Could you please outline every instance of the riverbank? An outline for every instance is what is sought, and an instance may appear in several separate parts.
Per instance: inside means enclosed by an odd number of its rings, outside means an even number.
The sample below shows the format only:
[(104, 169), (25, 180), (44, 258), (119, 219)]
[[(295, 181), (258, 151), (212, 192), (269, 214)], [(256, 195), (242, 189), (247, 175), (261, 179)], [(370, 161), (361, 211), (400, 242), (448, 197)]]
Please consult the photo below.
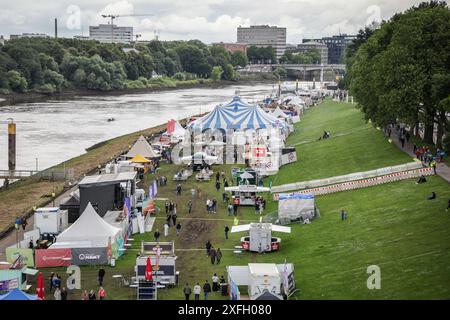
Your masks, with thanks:
[(119, 90), (107, 91), (80, 89), (67, 89), (61, 92), (57, 92), (49, 94), (32, 92), (20, 93), (0, 94), (0, 107), (8, 105), (13, 105), (23, 103), (28, 103), (43, 102), (50, 99), (55, 100), (63, 100), (72, 99), (83, 96), (118, 96), (128, 94), (142, 94), (146, 93), (170, 91), (183, 89), (202, 88), (222, 88), (227, 86), (240, 85), (253, 85), (275, 83), (273, 79), (227, 81), (223, 80), (216, 82), (209, 79), (201, 79), (203, 82), (194, 83), (191, 81), (177, 81), (175, 87), (167, 85), (162, 85), (144, 88), (130, 88)]
[[(29, 218), (33, 213), (33, 208), (45, 206), (53, 200), (51, 196), (52, 192), (57, 197), (70, 189), (73, 185), (60, 181), (51, 181), (30, 177), (16, 182), (10, 185), (8, 189), (4, 189), (0, 190), (0, 238), (2, 238), (14, 229), (14, 221), (17, 217), (24, 218)], [(59, 164), (50, 168), (74, 168), (74, 179), (77, 180), (96, 171), (99, 165), (103, 166), (113, 158), (117, 157), (129, 148), (137, 139), (141, 135), (148, 136), (161, 133), (165, 131), (167, 125), (164, 124), (154, 127), (138, 131), (102, 142), (88, 148), (86, 153)], [(180, 120), (180, 124), (184, 124), (189, 120), (187, 118)]]

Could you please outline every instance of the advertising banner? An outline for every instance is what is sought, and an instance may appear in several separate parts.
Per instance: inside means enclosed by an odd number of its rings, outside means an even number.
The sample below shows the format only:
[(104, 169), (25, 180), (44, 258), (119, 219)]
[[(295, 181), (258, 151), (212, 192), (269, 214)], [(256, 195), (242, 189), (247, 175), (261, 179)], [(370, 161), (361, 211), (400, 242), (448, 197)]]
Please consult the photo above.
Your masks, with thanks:
[(72, 248), (72, 265), (107, 265), (108, 261), (107, 248)]
[(33, 251), (34, 250), (26, 248), (22, 248), (8, 247), (10, 248), (6, 248), (6, 258), (8, 262), (12, 263), (20, 256), (22, 257), (22, 261), (24, 265), (25, 264), (30, 267), (34, 267), (35, 263), (34, 264)]
[(40, 268), (45, 267), (57, 267), (70, 266), (72, 263), (72, 249), (39, 249), (35, 251), (36, 267)]
[(0, 291), (8, 291), (19, 288), (19, 283), (18, 279), (12, 279), (10, 280), (0, 281)]

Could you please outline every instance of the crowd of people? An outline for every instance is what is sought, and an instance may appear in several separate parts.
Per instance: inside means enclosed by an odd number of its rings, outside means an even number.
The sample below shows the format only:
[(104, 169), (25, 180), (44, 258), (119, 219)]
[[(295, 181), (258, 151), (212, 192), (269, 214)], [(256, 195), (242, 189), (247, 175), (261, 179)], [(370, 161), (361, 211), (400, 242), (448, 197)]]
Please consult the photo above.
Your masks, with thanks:
[[(203, 290), (204, 300), (208, 300), (210, 292), (220, 292), (223, 296), (227, 296), (228, 289), (226, 281), (223, 275), (219, 277), (215, 272), (211, 279), (211, 283), (206, 279), (202, 287), (198, 281), (191, 290), (191, 288), (187, 282), (183, 288), (183, 292), (185, 296), (185, 300), (189, 300), (192, 293), (194, 294), (194, 300), (200, 300), (201, 294)], [(212, 282), (212, 287), (211, 285)]]

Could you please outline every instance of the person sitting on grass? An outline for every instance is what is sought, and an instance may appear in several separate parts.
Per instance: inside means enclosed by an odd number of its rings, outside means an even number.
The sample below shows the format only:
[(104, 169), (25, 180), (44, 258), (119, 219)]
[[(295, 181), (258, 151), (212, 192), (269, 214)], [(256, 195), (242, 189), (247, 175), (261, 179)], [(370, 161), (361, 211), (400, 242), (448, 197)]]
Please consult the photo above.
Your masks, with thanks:
[(419, 184), (427, 182), (427, 181), (424, 175), (420, 176), (416, 183), (417, 184)]
[(435, 192), (431, 192), (433, 193), (431, 195), (427, 197), (427, 200), (432, 200), (437, 198), (435, 197), (437, 197)]

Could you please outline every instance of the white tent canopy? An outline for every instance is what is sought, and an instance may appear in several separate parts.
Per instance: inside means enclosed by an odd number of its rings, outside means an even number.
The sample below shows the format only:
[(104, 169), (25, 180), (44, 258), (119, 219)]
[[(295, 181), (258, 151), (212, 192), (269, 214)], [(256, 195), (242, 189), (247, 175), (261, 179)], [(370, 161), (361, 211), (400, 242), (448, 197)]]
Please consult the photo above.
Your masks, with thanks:
[(290, 117), (285, 113), (278, 107), (272, 112), (272, 115), (278, 118), (283, 118), (285, 119)]
[(141, 135), (125, 156), (125, 157), (130, 158), (132, 158), (139, 154), (140, 155), (146, 158), (156, 158), (161, 156), (155, 152), (151, 146), (143, 136)]
[(111, 225), (99, 216), (90, 203), (89, 202), (84, 211), (76, 221), (56, 238), (55, 247), (61, 248), (60, 243), (65, 243), (65, 248), (72, 248), (71, 244), (78, 245), (81, 241), (85, 246), (89, 243), (89, 247), (107, 247), (110, 239), (113, 244), (119, 236), (120, 237), (121, 230), (118, 228)]

